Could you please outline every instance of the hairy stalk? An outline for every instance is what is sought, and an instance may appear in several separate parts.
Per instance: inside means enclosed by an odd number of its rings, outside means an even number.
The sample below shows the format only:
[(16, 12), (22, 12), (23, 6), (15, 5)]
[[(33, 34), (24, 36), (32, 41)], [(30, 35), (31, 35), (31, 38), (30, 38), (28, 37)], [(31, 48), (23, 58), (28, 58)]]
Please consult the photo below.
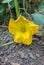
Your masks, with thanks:
[(16, 13), (17, 18), (20, 14), (20, 11), (18, 1), (16, 0), (14, 0), (14, 2)]
[(1, 44), (0, 42), (0, 47), (6, 46), (14, 43), (14, 41), (12, 41), (7, 43)]
[(10, 8), (10, 4), (8, 2), (8, 8), (10, 12), (10, 18), (12, 18), (12, 13)]

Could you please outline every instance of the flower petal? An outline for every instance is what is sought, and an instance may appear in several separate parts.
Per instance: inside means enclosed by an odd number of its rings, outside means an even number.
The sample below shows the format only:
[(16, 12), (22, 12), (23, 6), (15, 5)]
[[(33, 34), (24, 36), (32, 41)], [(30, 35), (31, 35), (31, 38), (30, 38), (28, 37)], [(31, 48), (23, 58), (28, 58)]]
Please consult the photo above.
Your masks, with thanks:
[(30, 45), (32, 42), (32, 37), (31, 33), (27, 32), (24, 34), (23, 35), (23, 44), (26, 45)]
[(8, 28), (10, 33), (13, 34), (15, 34), (16, 33), (17, 27), (15, 23), (14, 19), (10, 19)]
[(39, 29), (38, 25), (35, 24), (34, 26), (34, 24), (30, 26), (30, 32), (33, 36), (36, 32), (37, 34), (38, 29)]
[(25, 34), (18, 32), (17, 32), (14, 37), (14, 41), (18, 43), (21, 43), (25, 45), (30, 45), (32, 42), (32, 37), (30, 33), (30, 36), (28, 32), (25, 33)]
[(19, 32), (17, 32), (14, 36), (14, 41), (18, 43), (21, 43), (23, 40), (22, 34)]

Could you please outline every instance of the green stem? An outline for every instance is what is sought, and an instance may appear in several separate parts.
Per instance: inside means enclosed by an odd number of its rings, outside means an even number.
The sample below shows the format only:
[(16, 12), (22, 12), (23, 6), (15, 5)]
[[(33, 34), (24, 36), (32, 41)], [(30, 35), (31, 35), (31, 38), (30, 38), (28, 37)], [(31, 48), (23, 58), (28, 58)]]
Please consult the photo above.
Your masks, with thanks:
[(8, 2), (8, 8), (10, 12), (10, 18), (12, 18), (12, 13), (10, 8), (10, 4)]
[(3, 44), (0, 44), (0, 47), (6, 46), (14, 43), (14, 41), (6, 43)]
[(25, 8), (25, 0), (23, 0), (23, 8)]
[(14, 0), (14, 2), (16, 13), (17, 18), (20, 14), (20, 11), (18, 1), (16, 0)]

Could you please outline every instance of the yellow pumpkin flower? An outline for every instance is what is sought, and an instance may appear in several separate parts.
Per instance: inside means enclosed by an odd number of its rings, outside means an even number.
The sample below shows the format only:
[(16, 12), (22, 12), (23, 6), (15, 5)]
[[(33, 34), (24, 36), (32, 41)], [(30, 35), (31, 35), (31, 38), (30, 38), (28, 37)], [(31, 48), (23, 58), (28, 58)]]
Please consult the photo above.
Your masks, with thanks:
[(17, 20), (10, 19), (9, 23), (9, 27), (8, 28), (10, 33), (14, 35), (14, 41), (18, 43), (21, 43), (25, 45), (30, 45), (32, 42), (32, 38), (34, 34), (38, 31), (38, 25), (37, 25), (33, 22), (28, 20), (22, 16), (20, 15)]

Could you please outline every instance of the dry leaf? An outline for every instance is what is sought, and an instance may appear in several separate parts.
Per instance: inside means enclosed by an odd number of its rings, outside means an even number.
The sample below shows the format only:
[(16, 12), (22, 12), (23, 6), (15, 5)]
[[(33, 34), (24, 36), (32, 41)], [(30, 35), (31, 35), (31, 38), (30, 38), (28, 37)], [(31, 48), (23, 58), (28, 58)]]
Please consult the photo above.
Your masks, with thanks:
[(4, 65), (1, 63), (0, 61), (0, 65)]
[(12, 65), (21, 65), (12, 61), (10, 61), (8, 62)]

